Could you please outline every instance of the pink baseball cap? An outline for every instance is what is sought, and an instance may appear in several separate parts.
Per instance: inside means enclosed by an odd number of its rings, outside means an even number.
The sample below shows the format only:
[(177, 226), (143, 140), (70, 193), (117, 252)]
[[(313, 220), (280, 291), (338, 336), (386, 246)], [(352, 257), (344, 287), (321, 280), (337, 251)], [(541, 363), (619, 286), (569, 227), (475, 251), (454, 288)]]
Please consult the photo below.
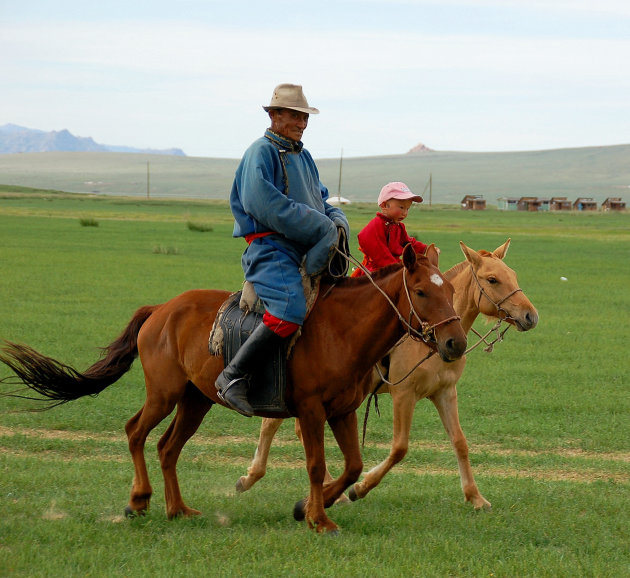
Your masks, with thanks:
[(378, 199), (378, 205), (381, 206), (382, 204), (390, 199), (410, 199), (415, 202), (422, 203), (423, 199), (420, 195), (415, 195), (403, 182), (390, 182), (381, 189)]

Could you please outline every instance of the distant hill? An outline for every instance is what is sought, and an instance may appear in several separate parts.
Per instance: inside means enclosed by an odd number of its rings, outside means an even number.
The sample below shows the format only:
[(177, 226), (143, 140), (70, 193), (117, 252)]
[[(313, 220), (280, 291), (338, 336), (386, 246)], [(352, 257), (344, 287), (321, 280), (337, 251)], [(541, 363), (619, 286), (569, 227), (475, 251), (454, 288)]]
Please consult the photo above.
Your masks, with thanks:
[(45, 132), (40, 130), (23, 127), (12, 124), (0, 125), (0, 154), (43, 152), (120, 152), (186, 156), (182, 150), (177, 148), (163, 150), (145, 149), (122, 146), (105, 145), (97, 143), (90, 137), (78, 137), (66, 130)]
[[(630, 202), (630, 144), (621, 145), (535, 151), (474, 153), (441, 151), (383, 156), (344, 158), (340, 194), (354, 202), (369, 202), (375, 212), (378, 193), (384, 184), (391, 181), (404, 181), (414, 192), (424, 197), (424, 206), (431, 204), (450, 204), (458, 206), (463, 197), (471, 194), (483, 196), (489, 205), (496, 205), (499, 197), (537, 196), (541, 197), (564, 196), (573, 201), (578, 197), (592, 197), (599, 205), (608, 197), (620, 197)], [(72, 192), (137, 196), (146, 196), (149, 183), (151, 197), (228, 199), (239, 159), (231, 159), (104, 152), (50, 152), (0, 155), (0, 184), (15, 185)], [(331, 195), (336, 197), (339, 187), (340, 159), (316, 159), (322, 182), (328, 187)]]

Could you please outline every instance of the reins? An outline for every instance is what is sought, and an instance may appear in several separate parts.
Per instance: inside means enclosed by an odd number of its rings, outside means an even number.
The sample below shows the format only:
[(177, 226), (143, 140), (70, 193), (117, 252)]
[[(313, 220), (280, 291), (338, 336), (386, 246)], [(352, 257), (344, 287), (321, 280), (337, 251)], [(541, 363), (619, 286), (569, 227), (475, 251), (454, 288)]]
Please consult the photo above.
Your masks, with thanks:
[[(435, 328), (461, 319), (459, 316), (455, 315), (440, 321), (432, 325), (421, 319), (414, 308), (407, 282), (406, 267), (402, 268), (403, 285), (410, 308), (409, 316), (409, 320), (405, 319), (391, 299), (381, 287), (377, 284), (369, 270), (353, 256), (350, 253), (346, 254), (335, 247), (336, 251), (345, 257), (349, 263), (352, 263), (359, 267), (377, 290), (383, 295), (398, 317), (399, 320), (407, 332), (407, 336), (421, 341), (430, 346), (435, 343)], [(410, 324), (414, 316), (420, 326), (420, 330), (415, 328)]]
[[(483, 343), (487, 346), (483, 350), (491, 354), (494, 348), (494, 344), (502, 341), (505, 334), (510, 327), (509, 323), (503, 331), (499, 331), (502, 322), (513, 318), (509, 316), (508, 312), (500, 306), (517, 292), (522, 292), (522, 288), (517, 288), (497, 302), (494, 301), (483, 288), (471, 264), (469, 264), (472, 276), (476, 283), (480, 291), (479, 297), (477, 301), (477, 309), (479, 310), (482, 297), (486, 297), (491, 304), (497, 309), (497, 321), (493, 327), (483, 336), (472, 327), (471, 330), (480, 340), (474, 345), (468, 348), (465, 353), (466, 354), (473, 350)], [(496, 332), (496, 338), (489, 343), (485, 340), (492, 332)]]
[[(369, 395), (364, 418), (362, 444), (364, 445), (370, 406), (373, 398), (376, 411), (380, 418), (380, 412), (377, 395), (378, 391), (385, 383), (392, 386), (398, 385), (413, 373), (417, 368), (434, 354), (436, 350), (431, 346), (436, 343), (435, 332), (436, 328), (454, 321), (458, 321), (462, 318), (457, 315), (444, 319), (432, 325), (420, 318), (413, 305), (407, 281), (406, 268), (402, 268), (403, 284), (409, 305), (409, 320), (405, 319), (391, 299), (375, 281), (370, 271), (360, 262), (349, 253), (345, 253), (336, 246), (336, 251), (344, 257), (349, 263), (351, 262), (360, 268), (373, 285), (385, 298), (397, 315), (401, 323), (408, 333), (396, 344), (408, 338), (421, 341), (429, 347), (429, 353), (422, 359), (401, 379), (395, 383), (390, 382), (382, 373), (377, 363), (375, 367), (381, 379), (378, 385)], [(414, 328), (411, 323), (414, 316), (420, 327), (420, 330)]]
[[(478, 278), (471, 264), (470, 266), (471, 273), (480, 291), (479, 297), (477, 301), (477, 309), (479, 309), (482, 296), (487, 298), (497, 309), (497, 321), (491, 329), (483, 335), (478, 332), (471, 326), (471, 331), (480, 338), (477, 343), (467, 349), (464, 354), (465, 355), (477, 348), (482, 343), (486, 345), (484, 351), (488, 353), (493, 352), (494, 346), (497, 342), (502, 342), (505, 334), (511, 326), (509, 323), (503, 331), (499, 331), (501, 324), (509, 319), (513, 319), (501, 305), (516, 293), (523, 290), (519, 288), (515, 289), (499, 301), (495, 302), (482, 287)], [(394, 383), (389, 381), (383, 374), (378, 364), (374, 365), (381, 380), (368, 397), (364, 417), (363, 426), (362, 447), (364, 445), (371, 402), (374, 398), (374, 406), (378, 416), (380, 417), (380, 410), (378, 406), (378, 400), (377, 393), (385, 383), (390, 386), (397, 386), (405, 380), (423, 363), (433, 355), (435, 352), (432, 348), (427, 355), (422, 359), (403, 377)], [(492, 332), (496, 332), (496, 336), (494, 340), (489, 342), (485, 340)], [(400, 343), (410, 335), (406, 335), (395, 346), (396, 348)], [(364, 271), (364, 267), (360, 265)]]

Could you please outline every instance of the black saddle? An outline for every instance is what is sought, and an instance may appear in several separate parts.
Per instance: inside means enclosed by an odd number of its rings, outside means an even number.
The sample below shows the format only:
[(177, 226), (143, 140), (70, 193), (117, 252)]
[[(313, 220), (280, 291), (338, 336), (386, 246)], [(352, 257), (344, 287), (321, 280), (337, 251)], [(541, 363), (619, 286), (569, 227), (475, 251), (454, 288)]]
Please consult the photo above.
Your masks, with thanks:
[[(288, 340), (283, 340), (281, 347), (272, 355), (260, 362), (257, 372), (250, 377), (250, 386), (247, 393), (248, 401), (257, 413), (263, 413), (269, 416), (286, 417), (291, 415), (285, 404), (286, 374), (286, 365), (288, 353)], [(243, 311), (239, 306), (241, 291), (229, 297), (218, 322), (223, 334), (223, 354), (225, 367), (227, 366), (240, 347), (247, 339), (262, 320), (265, 309), (257, 308), (249, 312)]]

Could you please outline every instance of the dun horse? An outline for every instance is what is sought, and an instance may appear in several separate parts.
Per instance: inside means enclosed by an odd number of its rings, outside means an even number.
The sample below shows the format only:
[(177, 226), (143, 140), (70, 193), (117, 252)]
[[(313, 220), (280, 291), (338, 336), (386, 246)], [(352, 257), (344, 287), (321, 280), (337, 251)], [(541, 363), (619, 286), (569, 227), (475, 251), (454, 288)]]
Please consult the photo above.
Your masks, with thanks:
[[(429, 398), (436, 407), (456, 454), (464, 497), (477, 509), (491, 509), (491, 504), (480, 494), (474, 479), (468, 455), (468, 445), (459, 422), (456, 385), (464, 370), (466, 358), (447, 364), (433, 356), (416, 368), (417, 360), (424, 358), (429, 351), (423, 343), (406, 338), (389, 355), (389, 381), (392, 385), (384, 384), (378, 371), (374, 371), (371, 390), (392, 394), (394, 429), (392, 446), (389, 456), (381, 463), (365, 474), (363, 480), (352, 487), (349, 493), (352, 500), (365, 497), (407, 453), (413, 415), (416, 403), (423, 398)], [(519, 287), (516, 275), (503, 261), (510, 243), (510, 239), (491, 253), (486, 251), (477, 252), (460, 243), (466, 259), (443, 274), (455, 287), (454, 307), (461, 319), (464, 330), (468, 333), (479, 314), (501, 319), (514, 326), (520, 331), (528, 331), (537, 325), (538, 313)], [(264, 476), (271, 443), (281, 423), (282, 419), (264, 419), (261, 428), (259, 443), (247, 476), (242, 476), (237, 483), (237, 491), (246, 491)], [(300, 437), (299, 424), (296, 421), (296, 431)]]
[[(305, 324), (288, 361), (286, 402), (289, 414), (300, 419), (310, 485), (309, 496), (296, 504), (294, 515), (319, 532), (336, 531), (338, 526), (324, 512), (361, 474), (362, 466), (355, 411), (368, 392), (373, 367), (406, 332), (424, 337), (430, 334), (430, 341), (446, 362), (461, 358), (466, 348), (466, 337), (452, 305), (453, 287), (438, 271), (436, 250), (432, 246), (428, 257), (415, 255), (411, 247), (403, 253), (403, 263), (386, 268), (372, 280), (343, 278), (330, 292), (323, 282), (320, 296)], [(148, 508), (152, 492), (144, 456), (145, 441), (150, 431), (176, 408), (176, 414), (157, 445), (164, 479), (167, 517), (190, 516), (201, 513), (184, 504), (177, 477), (176, 465), (183, 446), (196, 431), (213, 403), (221, 403), (213, 383), (223, 367), (223, 359), (208, 353), (208, 335), (219, 308), (229, 295), (226, 291), (194, 290), (182, 294), (161, 305), (139, 308), (121, 335), (105, 351), (105, 356), (83, 373), (38, 353), (29, 347), (7, 342), (0, 357), (28, 387), (59, 403), (98, 393), (119, 379), (129, 369), (138, 353), (144, 370), (146, 393), (145, 405), (125, 425), (135, 471), (127, 515), (143, 514)], [(327, 421), (344, 456), (345, 467), (340, 477), (325, 485), (324, 425)]]

